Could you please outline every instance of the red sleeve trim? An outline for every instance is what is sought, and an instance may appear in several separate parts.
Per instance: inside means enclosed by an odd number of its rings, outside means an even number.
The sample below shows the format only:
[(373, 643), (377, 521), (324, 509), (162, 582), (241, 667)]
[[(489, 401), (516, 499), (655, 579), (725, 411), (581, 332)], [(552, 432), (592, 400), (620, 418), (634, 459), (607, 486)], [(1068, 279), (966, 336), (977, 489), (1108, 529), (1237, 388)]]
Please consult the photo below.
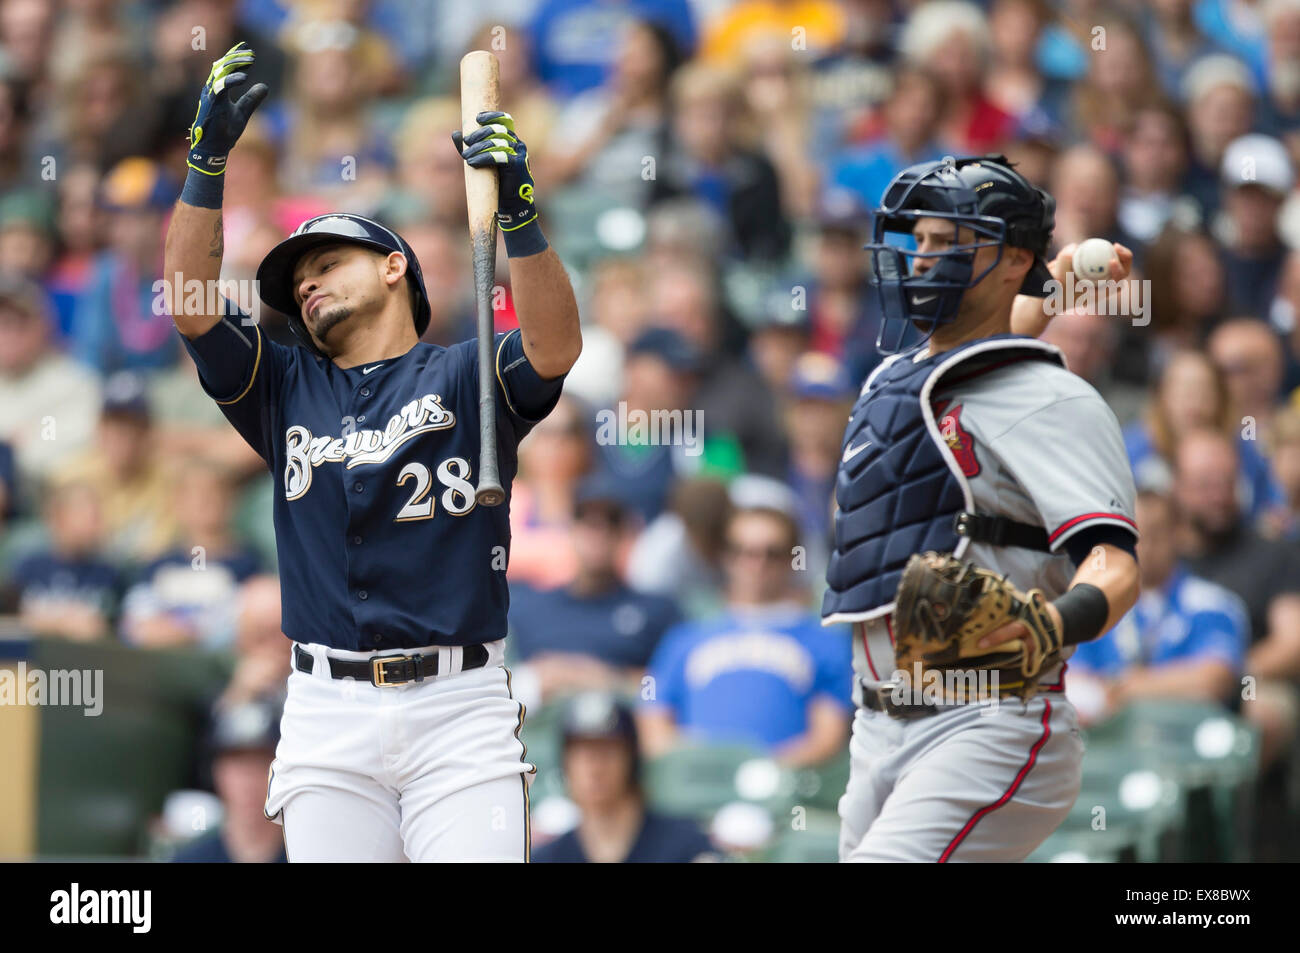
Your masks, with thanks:
[(1080, 515), (1069, 520), (1057, 528), (1049, 537), (1049, 543), (1053, 543), (1065, 532), (1081, 523), (1093, 520), (1116, 520), (1128, 525), (1136, 532), (1137, 528), (1135, 521), (1128, 517), (1117, 513), (1095, 512)]

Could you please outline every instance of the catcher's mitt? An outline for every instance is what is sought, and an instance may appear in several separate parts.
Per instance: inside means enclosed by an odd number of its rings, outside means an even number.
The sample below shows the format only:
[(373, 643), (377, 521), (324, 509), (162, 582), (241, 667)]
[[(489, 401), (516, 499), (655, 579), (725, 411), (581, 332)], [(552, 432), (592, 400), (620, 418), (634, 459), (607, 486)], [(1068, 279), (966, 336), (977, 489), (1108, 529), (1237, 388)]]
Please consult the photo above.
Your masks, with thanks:
[[(971, 671), (981, 669), (997, 672), (996, 694), (1028, 698), (1036, 692), (1040, 673), (1059, 656), (1063, 639), (1047, 610), (1047, 602), (1041, 590), (1020, 591), (1004, 577), (941, 553), (929, 552), (912, 556), (905, 568), (898, 587), (893, 618), (896, 667), (915, 680), (918, 662), (922, 674), (927, 671)], [(1020, 620), (1029, 632), (1028, 641), (1019, 638), (984, 650), (977, 647), (979, 640), (1006, 623)], [(950, 697), (948, 680), (944, 680), (946, 701), (971, 701), (969, 697)], [(970, 679), (952, 683), (975, 691), (978, 681)]]

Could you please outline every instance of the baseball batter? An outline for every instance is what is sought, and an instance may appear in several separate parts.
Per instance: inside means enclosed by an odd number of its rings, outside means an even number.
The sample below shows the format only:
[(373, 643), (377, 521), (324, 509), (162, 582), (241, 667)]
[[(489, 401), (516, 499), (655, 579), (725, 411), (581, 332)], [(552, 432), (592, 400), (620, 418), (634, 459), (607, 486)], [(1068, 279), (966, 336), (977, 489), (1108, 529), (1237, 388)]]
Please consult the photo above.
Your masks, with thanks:
[[(841, 802), (841, 861), (1020, 861), (1047, 837), (1070, 811), (1080, 787), (1082, 748), (1075, 712), (1062, 691), (1070, 646), (1097, 637), (1132, 607), (1137, 595), (1135, 492), (1117, 421), (1099, 393), (1066, 369), (1058, 349), (1011, 329), (1018, 294), (1042, 298), (1070, 262), (1064, 251), (1049, 267), (1044, 258), (1053, 226), (1054, 200), (1020, 176), (1002, 157), (947, 159), (906, 169), (892, 181), (876, 214), (869, 256), (884, 315), (878, 345), (891, 355), (866, 379), (847, 426), (836, 487), (835, 538), (823, 608), (823, 623), (854, 623), (857, 710), (851, 735), (851, 778)], [(1019, 588), (1043, 590), (1057, 653), (1042, 656), (1042, 677), (1028, 698), (993, 695), (994, 705), (904, 691), (915, 681), (895, 671), (892, 612), (902, 570), (913, 553), (942, 552), (1004, 575)], [(981, 645), (1007, 645), (1028, 631), (1018, 622), (999, 627)], [(1116, 277), (1127, 272), (1128, 251), (1117, 245)], [(922, 342), (898, 353), (900, 342), (919, 331)]]
[[(278, 479), (274, 516), (283, 600), (282, 629), (292, 641), (292, 674), (264, 810), (283, 827), (289, 861), (527, 861), (529, 852), (527, 765), (519, 734), (525, 711), (513, 698), (503, 656), (507, 603), (508, 506), (476, 507), (473, 465), (479, 458), (478, 365), (474, 340), (447, 349), (419, 342), (431, 315), (418, 261), (405, 241), (381, 223), (343, 212), (310, 219), (268, 254), (257, 272), (263, 301), (286, 315), (304, 347), (281, 347), (224, 298), (223, 315), (187, 312), (184, 282), (218, 280), (222, 256), (222, 188), (225, 159), (268, 88), (258, 84), (232, 99), (254, 54), (241, 43), (215, 63), (202, 92), (191, 138), (186, 184), (167, 234), (165, 275), (175, 280), (171, 312), (208, 393)], [(484, 127), (455, 142), (469, 165), (499, 169), (500, 211), (521, 329), (495, 337), (495, 372), (500, 475), (508, 495), (518, 443), (553, 407), (581, 346), (576, 304), (564, 268), (538, 227), (525, 151), (506, 113), (479, 114)]]

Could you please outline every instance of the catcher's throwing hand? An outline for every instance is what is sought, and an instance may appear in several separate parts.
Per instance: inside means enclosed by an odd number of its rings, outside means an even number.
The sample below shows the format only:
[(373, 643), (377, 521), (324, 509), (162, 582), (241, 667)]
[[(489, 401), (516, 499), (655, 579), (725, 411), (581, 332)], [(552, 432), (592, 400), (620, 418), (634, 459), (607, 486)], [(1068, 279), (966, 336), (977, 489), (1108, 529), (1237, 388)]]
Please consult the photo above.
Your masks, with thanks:
[(915, 670), (958, 672), (984, 670), (997, 672), (998, 694), (1014, 694), (1026, 699), (1034, 693), (1045, 664), (1063, 647), (1061, 618), (1039, 589), (1022, 592), (1002, 576), (946, 554), (929, 552), (912, 556), (904, 570), (896, 593), (893, 623), (896, 668), (913, 679)]
[[(977, 647), (983, 649), (990, 648), (1020, 639), (1032, 652), (1035, 642), (1027, 638), (1030, 629), (1022, 621), (1013, 621), (1002, 626), (979, 641)], [(1051, 602), (1045, 602), (1045, 608), (1052, 621), (1054, 627), (1057, 633), (1062, 632), (1062, 620), (1058, 609)]]
[(201, 93), (195, 118), (190, 130), (190, 149), (187, 159), (187, 166), (207, 175), (224, 175), (227, 155), (242, 133), (252, 113), (268, 94), (270, 88), (260, 83), (251, 87), (237, 100), (232, 99), (231, 89), (245, 82), (248, 75), (240, 70), (251, 65), (255, 58), (254, 52), (241, 41), (214, 62)]
[(465, 137), (459, 130), (452, 133), (453, 142), (468, 165), (475, 168), (496, 168), (499, 175), (498, 224), (503, 232), (515, 231), (532, 222), (537, 216), (534, 195), (534, 182), (529, 165), (527, 146), (516, 134), (512, 116), (507, 112), (489, 111), (476, 114), (475, 120), (481, 126)]

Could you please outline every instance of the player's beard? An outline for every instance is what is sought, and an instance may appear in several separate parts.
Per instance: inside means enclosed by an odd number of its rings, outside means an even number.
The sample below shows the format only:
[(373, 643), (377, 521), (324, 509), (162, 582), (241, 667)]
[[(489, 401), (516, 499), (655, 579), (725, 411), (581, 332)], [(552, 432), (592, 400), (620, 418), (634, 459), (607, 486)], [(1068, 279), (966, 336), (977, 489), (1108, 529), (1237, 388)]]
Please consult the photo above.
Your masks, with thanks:
[(352, 316), (354, 309), (348, 305), (340, 303), (338, 304), (324, 304), (319, 307), (313, 332), (317, 340), (323, 343), (328, 335), (329, 331)]

